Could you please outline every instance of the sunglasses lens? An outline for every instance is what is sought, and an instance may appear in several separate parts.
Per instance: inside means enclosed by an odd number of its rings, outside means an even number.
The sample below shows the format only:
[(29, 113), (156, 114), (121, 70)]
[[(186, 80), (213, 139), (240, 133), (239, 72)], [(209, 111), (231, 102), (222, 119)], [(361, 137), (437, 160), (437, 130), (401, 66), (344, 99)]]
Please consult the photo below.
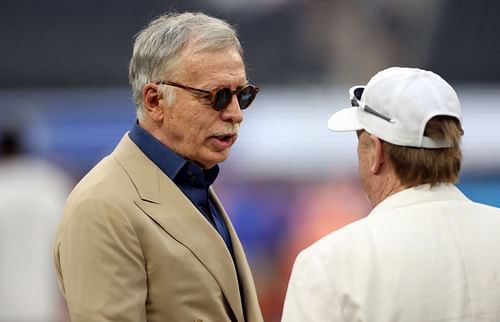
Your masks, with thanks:
[(255, 87), (250, 85), (241, 89), (238, 93), (237, 98), (238, 96), (238, 101), (241, 109), (245, 109), (252, 103), (256, 96), (257, 91)]
[[(248, 85), (235, 92), (237, 96), (239, 105), (241, 109), (245, 109), (252, 103), (256, 96), (258, 89), (252, 85)], [(217, 91), (213, 99), (213, 108), (218, 111), (223, 109), (231, 102), (234, 92), (229, 88), (224, 88)]]
[(354, 96), (355, 96), (357, 100), (361, 100), (362, 95), (364, 91), (364, 87), (359, 87), (354, 90)]
[(232, 92), (230, 88), (224, 88), (219, 90), (215, 93), (213, 107), (215, 110), (219, 111), (226, 107), (228, 105), (232, 98)]

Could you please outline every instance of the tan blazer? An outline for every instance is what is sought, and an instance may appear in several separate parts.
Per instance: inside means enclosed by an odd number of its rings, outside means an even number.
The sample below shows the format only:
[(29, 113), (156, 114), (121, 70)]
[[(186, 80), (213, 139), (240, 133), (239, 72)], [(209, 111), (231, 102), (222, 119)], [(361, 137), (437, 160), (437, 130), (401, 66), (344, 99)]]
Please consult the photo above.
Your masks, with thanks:
[(145, 156), (126, 134), (113, 153), (106, 157), (89, 172), (75, 188), (68, 198), (57, 234), (54, 251), (54, 259), (61, 289), (66, 299), (72, 322), (104, 322), (108, 321), (131, 322), (165, 322), (186, 321), (190, 322), (263, 321), (252, 276), (241, 244), (227, 215), (212, 189), (209, 194), (225, 221), (234, 247), (235, 259), (244, 293), (244, 311), (241, 301), (237, 272), (230, 254), (221, 236), (182, 192), (156, 165)]

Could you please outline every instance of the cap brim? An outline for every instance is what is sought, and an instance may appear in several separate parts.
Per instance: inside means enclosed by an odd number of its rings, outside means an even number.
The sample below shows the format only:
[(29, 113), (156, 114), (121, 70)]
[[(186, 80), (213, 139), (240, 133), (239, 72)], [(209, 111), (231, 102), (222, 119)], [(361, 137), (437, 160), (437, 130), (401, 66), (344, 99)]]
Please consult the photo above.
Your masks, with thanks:
[(359, 122), (357, 116), (358, 107), (352, 107), (350, 108), (346, 108), (338, 111), (331, 116), (328, 121), (328, 129), (332, 131), (354, 131), (363, 129), (363, 126)]

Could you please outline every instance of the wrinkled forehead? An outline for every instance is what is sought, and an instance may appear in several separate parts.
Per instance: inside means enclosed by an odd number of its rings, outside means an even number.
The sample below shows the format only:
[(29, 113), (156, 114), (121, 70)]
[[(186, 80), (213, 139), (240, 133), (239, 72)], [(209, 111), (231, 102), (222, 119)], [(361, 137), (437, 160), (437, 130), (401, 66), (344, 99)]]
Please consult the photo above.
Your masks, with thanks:
[(243, 60), (237, 49), (229, 47), (224, 49), (216, 49), (200, 51), (195, 53), (187, 51), (183, 53), (182, 60), (178, 67), (179, 76), (186, 80), (196, 82), (200, 85), (224, 85), (228, 86), (234, 84), (239, 84), (246, 82), (246, 72)]

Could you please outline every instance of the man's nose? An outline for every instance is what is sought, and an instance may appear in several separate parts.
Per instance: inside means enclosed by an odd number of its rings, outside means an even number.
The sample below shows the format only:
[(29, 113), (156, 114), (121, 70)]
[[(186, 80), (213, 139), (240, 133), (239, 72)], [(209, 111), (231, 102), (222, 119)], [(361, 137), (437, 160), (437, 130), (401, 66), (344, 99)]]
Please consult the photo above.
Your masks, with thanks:
[(233, 123), (241, 123), (243, 120), (243, 112), (240, 107), (238, 100), (237, 95), (233, 95), (230, 102), (225, 108), (221, 110), (221, 116), (224, 121), (229, 121)]

